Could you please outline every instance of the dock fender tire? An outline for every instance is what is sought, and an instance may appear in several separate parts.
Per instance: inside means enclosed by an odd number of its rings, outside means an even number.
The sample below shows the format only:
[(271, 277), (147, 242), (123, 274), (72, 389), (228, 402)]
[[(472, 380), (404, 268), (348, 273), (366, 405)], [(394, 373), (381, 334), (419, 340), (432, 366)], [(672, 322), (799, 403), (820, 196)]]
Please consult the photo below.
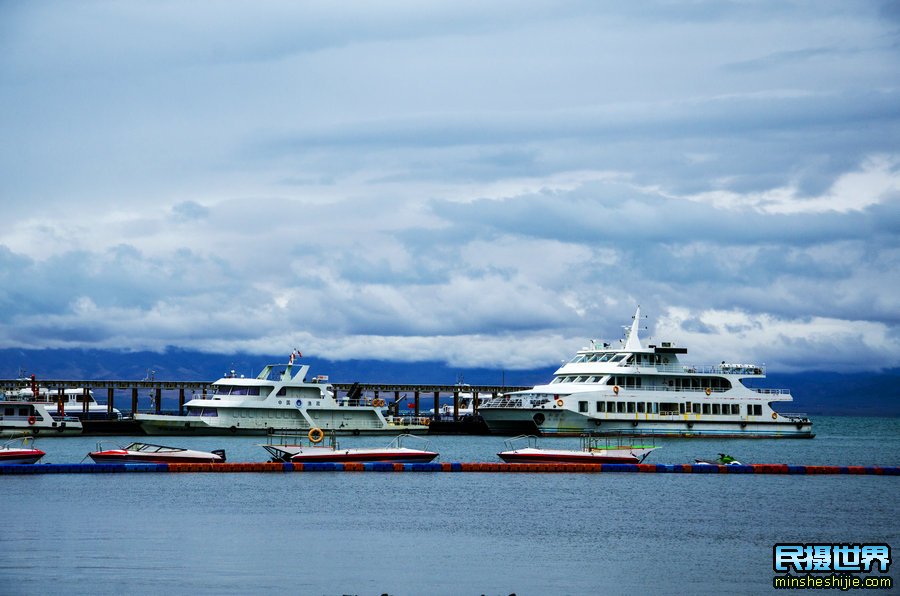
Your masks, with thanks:
[(237, 427), (235, 426), (231, 426), (229, 429), (229, 430), (232, 434), (236, 434), (237, 432)]
[(273, 435), (275, 431), (276, 430), (272, 427), (268, 427), (265, 432), (269, 435)]
[(632, 424), (633, 427), (637, 427), (638, 426), (638, 422), (637, 421), (633, 421)]
[(543, 413), (539, 412), (533, 416), (533, 420), (535, 424), (539, 426), (543, 424), (545, 421), (545, 417)]

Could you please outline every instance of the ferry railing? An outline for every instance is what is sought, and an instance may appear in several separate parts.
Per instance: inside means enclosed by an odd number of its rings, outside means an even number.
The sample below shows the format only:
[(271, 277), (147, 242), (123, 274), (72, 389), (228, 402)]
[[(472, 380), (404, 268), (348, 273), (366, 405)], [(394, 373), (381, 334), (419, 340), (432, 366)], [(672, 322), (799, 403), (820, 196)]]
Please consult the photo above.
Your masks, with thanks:
[(765, 366), (749, 364), (689, 365), (685, 364), (660, 364), (656, 365), (646, 364), (642, 364), (636, 365), (632, 363), (630, 364), (620, 364), (621, 367), (642, 368), (647, 368), (655, 370), (658, 372), (673, 373), (706, 374), (734, 374), (757, 375), (766, 375), (766, 370)]

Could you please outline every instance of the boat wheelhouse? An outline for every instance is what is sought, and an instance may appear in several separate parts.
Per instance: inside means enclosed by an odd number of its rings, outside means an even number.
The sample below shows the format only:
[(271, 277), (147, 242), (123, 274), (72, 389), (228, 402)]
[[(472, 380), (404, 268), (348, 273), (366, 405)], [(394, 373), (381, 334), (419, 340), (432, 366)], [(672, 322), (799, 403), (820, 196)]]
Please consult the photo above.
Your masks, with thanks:
[[(211, 384), (212, 393), (194, 397), (185, 404), (186, 415), (147, 414), (139, 413), (134, 416), (145, 433), (151, 435), (199, 434), (208, 435), (260, 435), (281, 432), (307, 432), (314, 427), (339, 434), (372, 434), (397, 433), (399, 427), (388, 422), (382, 413), (383, 401), (365, 399), (358, 390), (338, 399), (326, 376), (320, 375), (307, 382), (308, 365), (291, 364), (271, 364), (266, 366), (256, 378), (239, 377), (231, 373)], [(402, 427), (404, 433), (427, 432), (427, 425), (410, 424)]]
[(813, 438), (812, 423), (806, 415), (782, 412), (777, 406), (794, 401), (788, 389), (752, 389), (751, 382), (765, 378), (765, 367), (754, 364), (734, 364), (694, 365), (682, 361), (688, 350), (668, 342), (643, 346), (639, 336), (640, 310), (639, 306), (622, 348), (614, 348), (609, 343), (591, 343), (556, 371), (552, 381), (529, 390), (500, 395), (478, 409), (492, 434), (539, 433), (543, 435), (626, 434), (691, 437)]

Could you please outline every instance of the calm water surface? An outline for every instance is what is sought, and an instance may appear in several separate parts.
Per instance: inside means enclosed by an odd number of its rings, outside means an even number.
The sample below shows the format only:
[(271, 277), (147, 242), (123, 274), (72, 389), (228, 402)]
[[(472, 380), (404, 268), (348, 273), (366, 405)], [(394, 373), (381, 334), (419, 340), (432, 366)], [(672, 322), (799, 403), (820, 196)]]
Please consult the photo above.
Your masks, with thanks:
[[(770, 593), (774, 542), (886, 542), (900, 548), (900, 477), (634, 474), (319, 473), (245, 474), (149, 474), (0, 476), (0, 497), (6, 520), (0, 538), (0, 593), (5, 594), (383, 594), (437, 594)], [(680, 463), (726, 451), (746, 463), (900, 465), (900, 419), (822, 418), (816, 420), (817, 439), (802, 441), (752, 440), (673, 440), (664, 442), (647, 462)], [(442, 461), (494, 461), (503, 444), (499, 437), (432, 437)], [(163, 438), (157, 442), (206, 449), (225, 447), (230, 461), (265, 461), (259, 439), (232, 437)], [(76, 462), (96, 446), (97, 439), (76, 437), (38, 441), (52, 463)], [(359, 437), (340, 440), (345, 446), (385, 444), (387, 438)], [(554, 439), (549, 445), (578, 444), (575, 439)], [(128, 442), (127, 437), (103, 442)]]

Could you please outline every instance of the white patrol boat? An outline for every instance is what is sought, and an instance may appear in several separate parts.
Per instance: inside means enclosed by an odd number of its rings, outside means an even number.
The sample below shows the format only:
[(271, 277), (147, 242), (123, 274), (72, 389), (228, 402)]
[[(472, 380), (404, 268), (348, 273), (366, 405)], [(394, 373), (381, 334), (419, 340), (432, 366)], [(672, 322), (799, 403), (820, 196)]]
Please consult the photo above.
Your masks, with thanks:
[[(365, 400), (357, 390), (338, 400), (326, 376), (320, 375), (309, 382), (305, 379), (310, 365), (297, 365), (292, 362), (286, 364), (269, 364), (254, 378), (238, 377), (232, 373), (211, 384), (212, 393), (196, 396), (185, 404), (186, 415), (172, 415), (136, 413), (135, 420), (147, 435), (170, 435), (187, 434), (210, 435), (260, 435), (287, 432), (305, 432), (314, 428), (350, 435), (397, 433), (401, 427), (388, 422), (381, 411), (385, 405), (382, 400)], [(427, 433), (428, 425), (409, 424), (402, 427), (404, 433)]]
[(688, 365), (679, 360), (688, 351), (667, 341), (644, 347), (639, 337), (640, 306), (622, 348), (613, 348), (607, 343), (595, 344), (578, 351), (575, 357), (556, 371), (551, 382), (523, 391), (498, 396), (479, 408), (479, 412), (492, 434), (579, 435), (583, 433), (618, 435), (622, 434), (691, 437), (784, 438), (813, 438), (812, 423), (805, 414), (783, 413), (773, 406), (794, 400), (787, 389), (754, 389), (745, 385), (745, 380), (765, 379), (765, 367), (751, 364)]

